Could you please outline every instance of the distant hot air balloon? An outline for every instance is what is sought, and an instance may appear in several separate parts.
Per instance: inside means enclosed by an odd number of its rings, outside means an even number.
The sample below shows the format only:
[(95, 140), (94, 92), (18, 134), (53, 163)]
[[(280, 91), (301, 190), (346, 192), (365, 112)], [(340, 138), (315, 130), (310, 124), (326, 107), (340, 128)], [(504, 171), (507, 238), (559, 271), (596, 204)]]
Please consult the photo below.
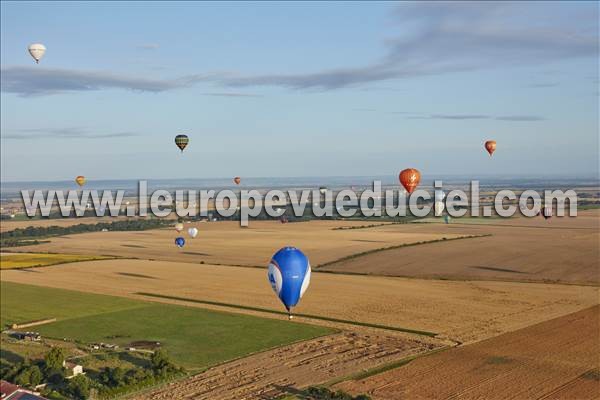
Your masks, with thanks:
[(195, 238), (198, 234), (198, 229), (194, 227), (188, 229), (188, 233), (191, 238)]
[(409, 194), (410, 194), (415, 190), (418, 185), (420, 181), (420, 172), (413, 168), (408, 168), (410, 169), (405, 169), (400, 172), (399, 177), (400, 182)]
[(179, 222), (175, 224), (175, 229), (178, 233), (179, 232), (183, 231), (184, 227), (183, 223)]
[(444, 220), (446, 224), (449, 224), (451, 219), (452, 218), (448, 215), (445, 215)]
[(185, 239), (182, 237), (177, 237), (175, 240), (175, 244), (180, 248), (182, 248), (185, 244)]
[(546, 220), (551, 218), (552, 216), (552, 211), (553, 213), (552, 207), (548, 206), (547, 206), (542, 209), (541, 214)]
[(434, 191), (434, 198), (436, 202), (441, 202), (444, 200), (445, 196), (444, 190), (438, 189)]
[(283, 216), (280, 217), (280, 222), (283, 224), (287, 223), (288, 221), (287, 217)]
[(46, 47), (42, 44), (38, 43), (34, 43), (34, 44), (29, 45), (28, 50), (30, 54), (38, 64), (42, 57), (43, 59), (46, 49)]
[(436, 201), (434, 204), (434, 211), (436, 216), (441, 216), (444, 210), (444, 203), (441, 201)]
[(485, 142), (485, 148), (489, 154), (491, 157), (492, 155), (496, 149), (496, 141), (493, 140), (489, 140)]
[(83, 176), (77, 176), (75, 179), (75, 181), (80, 187), (84, 185), (86, 182), (86, 178)]
[(298, 249), (294, 247), (284, 247), (274, 254), (270, 263), (268, 270), (268, 279), (273, 289), (286, 308), (291, 320), (291, 308), (297, 304), (308, 287), (310, 282), (311, 268), (308, 258)]
[(241, 178), (238, 176), (236, 176), (233, 180), (236, 185), (239, 185), (241, 181)]
[(189, 139), (187, 135), (180, 134), (175, 137), (175, 142), (177, 146), (181, 151), (182, 153), (184, 149), (185, 149), (189, 142)]

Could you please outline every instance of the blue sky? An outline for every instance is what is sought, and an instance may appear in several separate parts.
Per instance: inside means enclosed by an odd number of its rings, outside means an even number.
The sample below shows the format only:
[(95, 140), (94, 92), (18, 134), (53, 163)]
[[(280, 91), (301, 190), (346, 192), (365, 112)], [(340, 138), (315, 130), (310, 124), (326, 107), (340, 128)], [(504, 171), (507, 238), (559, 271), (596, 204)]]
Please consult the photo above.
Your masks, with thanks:
[[(595, 175), (598, 169), (598, 2), (466, 3), (355, 3), (198, 3), (2, 2), (1, 39), (2, 82), (1, 105), (2, 181), (65, 180), (81, 174), (91, 179), (226, 177), (392, 175), (407, 167), (415, 167), (427, 175), (452, 174), (520, 176)], [(49, 50), (37, 66), (27, 52), (28, 44), (41, 41)], [(181, 132), (190, 135), (190, 147), (181, 155), (172, 140)], [(497, 139), (499, 148), (491, 160), (483, 148), (484, 140)]]

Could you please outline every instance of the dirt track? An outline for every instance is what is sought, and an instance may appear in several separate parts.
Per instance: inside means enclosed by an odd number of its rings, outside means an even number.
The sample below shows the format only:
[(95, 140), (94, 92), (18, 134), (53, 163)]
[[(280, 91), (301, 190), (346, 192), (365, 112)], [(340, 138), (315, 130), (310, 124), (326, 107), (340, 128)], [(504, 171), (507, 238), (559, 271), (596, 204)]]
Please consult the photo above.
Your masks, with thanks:
[[(314, 314), (335, 318), (435, 332), (463, 342), (479, 340), (569, 313), (598, 303), (598, 288), (577, 286), (500, 282), (438, 281), (413, 279), (313, 273), (309, 290), (295, 309), (298, 313)], [(122, 296), (133, 296), (136, 291), (280, 310), (284, 310), (268, 283), (265, 269), (205, 265), (159, 261), (127, 260), (106, 260), (52, 266), (31, 270), (5, 270), (0, 273), (3, 280)]]
[(294, 344), (254, 355), (212, 368), (205, 372), (185, 380), (134, 398), (157, 400), (184, 399), (271, 399), (285, 392), (287, 387), (290, 391), (313, 384), (322, 383), (337, 377), (361, 370), (371, 368), (433, 349), (434, 345), (421, 343), (416, 341), (389, 336), (344, 332), (338, 334)]
[(336, 387), (355, 393), (368, 393), (375, 399), (454, 399), (458, 398), (471, 399), (477, 398), (482, 399), (597, 399), (600, 392), (600, 307), (597, 306), (474, 344), (458, 347), (436, 354), (417, 359), (406, 365), (362, 380), (343, 382)]
[(515, 218), (508, 220), (491, 220), (476, 224), (453, 223), (448, 225), (430, 224), (420, 231), (425, 232), (473, 234), (489, 234), (493, 236), (462, 240), (432, 243), (422, 246), (408, 247), (384, 251), (326, 266), (323, 270), (342, 272), (364, 273), (380, 275), (428, 278), (534, 281), (552, 281), (594, 284), (600, 283), (600, 272), (598, 268), (600, 233), (600, 212), (588, 211), (575, 218), (554, 218), (548, 221), (541, 219)]

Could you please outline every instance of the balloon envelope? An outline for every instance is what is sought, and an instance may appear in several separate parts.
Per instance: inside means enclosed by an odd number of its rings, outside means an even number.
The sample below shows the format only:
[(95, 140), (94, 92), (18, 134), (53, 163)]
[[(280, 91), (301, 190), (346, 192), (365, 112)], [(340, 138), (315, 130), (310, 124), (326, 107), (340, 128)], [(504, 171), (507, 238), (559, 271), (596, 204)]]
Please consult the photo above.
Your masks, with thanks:
[(490, 155), (491, 157), (492, 155), (496, 149), (496, 141), (492, 140), (489, 140), (485, 142), (485, 148)]
[(236, 185), (239, 185), (241, 181), (241, 178), (238, 176), (233, 179), (233, 180)]
[(288, 311), (297, 304), (309, 285), (311, 272), (311, 268), (308, 258), (298, 249), (294, 247), (284, 247), (274, 254), (270, 263), (268, 270), (268, 278), (273, 290), (282, 302)]
[(34, 59), (38, 64), (39, 62), (44, 55), (46, 51), (46, 47), (43, 44), (39, 43), (35, 43), (30, 45), (29, 44), (28, 50), (30, 54)]
[(439, 216), (443, 213), (444, 209), (444, 203), (441, 201), (436, 201), (434, 205), (434, 209), (436, 217), (437, 216)]
[(86, 178), (83, 176), (78, 176), (75, 178), (75, 182), (80, 186), (83, 186), (86, 182)]
[(180, 134), (175, 137), (175, 143), (179, 149), (183, 152), (183, 151), (187, 146), (189, 142), (189, 139), (187, 135)]
[(175, 244), (180, 248), (182, 248), (185, 244), (185, 239), (182, 237), (177, 237), (175, 240)]
[(444, 218), (446, 224), (450, 224), (449, 223), (451, 219), (452, 218), (448, 215), (447, 214)]
[(420, 181), (420, 172), (413, 168), (408, 168), (410, 169), (405, 169), (400, 172), (399, 177), (400, 182), (409, 194), (413, 192), (416, 188)]
[(175, 229), (177, 232), (181, 232), (184, 228), (184, 227), (183, 223), (176, 223), (175, 225)]
[(550, 207), (544, 207), (542, 211), (542, 215), (546, 220), (552, 217), (552, 208)]
[(194, 227), (188, 229), (188, 233), (190, 237), (195, 238), (198, 234), (198, 229)]

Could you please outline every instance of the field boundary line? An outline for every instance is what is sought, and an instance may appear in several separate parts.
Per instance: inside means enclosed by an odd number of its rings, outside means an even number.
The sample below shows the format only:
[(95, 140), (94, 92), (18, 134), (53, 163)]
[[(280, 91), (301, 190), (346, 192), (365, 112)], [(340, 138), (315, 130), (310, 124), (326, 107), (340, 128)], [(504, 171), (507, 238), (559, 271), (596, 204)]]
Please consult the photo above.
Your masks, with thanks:
[(494, 236), (491, 234), (483, 234), (479, 235), (467, 235), (451, 238), (434, 239), (432, 240), (415, 242), (411, 243), (407, 243), (380, 248), (357, 253), (342, 257), (338, 259), (320, 264), (314, 267), (315, 270), (321, 268), (333, 265), (342, 262), (384, 251), (398, 249), (406, 247), (410, 247), (435, 243), (453, 241), (459, 240), (481, 238)]
[[(267, 313), (288, 316), (287, 312), (281, 311), (258, 307), (249, 306), (227, 303), (205, 300), (194, 299), (182, 297), (143, 292), (135, 292), (134, 294), (142, 296), (195, 303), (200, 304), (233, 308), (237, 309)], [(295, 313), (294, 316), (337, 323), (394, 331), (408, 333), (430, 337), (435, 337), (439, 334), (433, 332), (396, 327), (370, 323), (346, 320), (322, 316), (310, 314), (299, 313)]]
[(367, 370), (336, 378), (319, 385), (320, 386), (330, 387), (343, 382), (352, 380), (353, 381), (364, 379), (376, 375), (401, 367), (411, 362), (415, 359), (428, 356), (460, 346), (460, 344), (456, 344), (451, 346), (445, 346), (421, 353), (411, 355), (392, 362), (380, 365)]

